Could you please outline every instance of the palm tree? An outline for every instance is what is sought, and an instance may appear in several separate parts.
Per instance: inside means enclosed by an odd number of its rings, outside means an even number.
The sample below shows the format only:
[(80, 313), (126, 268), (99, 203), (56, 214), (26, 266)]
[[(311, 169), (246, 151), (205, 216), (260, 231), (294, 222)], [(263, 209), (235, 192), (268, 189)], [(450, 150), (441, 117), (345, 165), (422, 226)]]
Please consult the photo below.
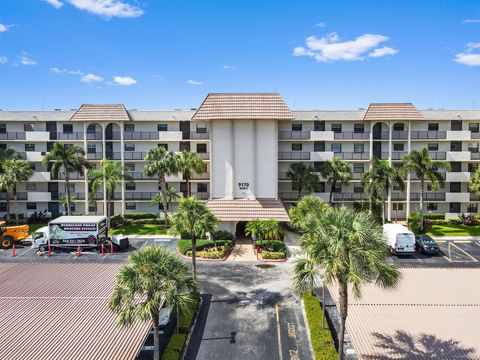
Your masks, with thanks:
[(478, 194), (480, 194), (480, 167), (477, 167), (475, 171), (470, 180), (469, 187), (469, 191)]
[(193, 197), (182, 197), (178, 207), (171, 217), (171, 232), (178, 235), (185, 234), (190, 237), (192, 244), (192, 265), (193, 277), (196, 278), (196, 242), (197, 238), (204, 236), (207, 232), (211, 234), (215, 229), (218, 221), (214, 214), (210, 211), (205, 203)]
[(27, 181), (33, 174), (33, 170), (30, 165), (27, 161), (15, 158), (10, 158), (2, 162), (2, 171), (0, 174), (0, 189), (6, 192), (7, 202), (7, 220), (10, 219), (10, 193), (13, 193), (15, 219), (18, 220), (17, 211), (17, 195), (16, 186), (18, 183)]
[[(64, 207), (66, 212), (67, 206), (67, 196), (62, 196), (59, 201), (60, 205)], [(75, 204), (77, 201), (77, 199), (75, 195), (71, 195), (70, 200), (70, 206)]]
[(338, 183), (345, 185), (349, 183), (352, 178), (351, 171), (351, 167), (349, 163), (335, 156), (333, 159), (326, 162), (325, 163), (321, 170), (321, 176), (329, 183), (331, 187), (329, 199), (329, 203), (332, 204), (334, 191), (337, 184)]
[(200, 156), (196, 153), (183, 150), (177, 157), (177, 171), (182, 173), (183, 177), (186, 182), (187, 192), (187, 196), (191, 196), (191, 185), (190, 181), (194, 173), (203, 173), (205, 169), (204, 166), (204, 162)]
[(177, 163), (177, 156), (175, 153), (167, 151), (164, 147), (158, 146), (160, 147), (153, 148), (148, 151), (145, 157), (145, 161), (144, 172), (146, 176), (152, 176), (157, 175), (159, 180), (159, 184), (162, 195), (165, 226), (166, 228), (168, 225), (167, 200), (167, 192), (166, 176), (178, 174)]
[(308, 215), (312, 213), (320, 214), (332, 208), (318, 197), (313, 195), (308, 195), (303, 197), (302, 197), (300, 201), (296, 203), (296, 205), (291, 207), (289, 211), (290, 223), (296, 230), (302, 231), (303, 228)]
[(395, 266), (386, 261), (389, 249), (383, 238), (382, 228), (371, 215), (365, 212), (357, 212), (352, 209), (343, 206), (332, 210), (308, 215), (301, 240), (301, 246), (305, 257), (295, 261), (294, 268), (294, 287), (297, 292), (311, 291), (323, 273), (323, 286), (334, 283), (338, 284), (339, 298), (340, 322), (338, 359), (343, 360), (345, 327), (348, 311), (348, 287), (351, 286), (354, 297), (360, 297), (362, 286), (372, 281), (383, 287), (393, 287), (398, 283), (399, 273)]
[[(171, 209), (171, 202), (172, 202), (180, 197), (179, 193), (177, 191), (174, 187), (167, 184), (166, 195), (167, 193), (167, 207)], [(163, 205), (163, 198), (162, 193), (157, 193), (159, 194), (156, 194), (151, 198), (150, 205), (160, 207), (158, 206)]]
[[(137, 319), (144, 322), (150, 322), (154, 331), (154, 360), (160, 360), (159, 341), (159, 313), (161, 308), (171, 306), (176, 307), (183, 313), (188, 313), (192, 311), (192, 307), (198, 294), (198, 288), (196, 282), (190, 275), (189, 266), (174, 253), (162, 247), (149, 246), (129, 254), (129, 263), (120, 270), (116, 277), (116, 285), (109, 300), (109, 308), (118, 315), (117, 321), (122, 326), (130, 326)], [(178, 315), (177, 317), (177, 329), (178, 327)]]
[(399, 186), (400, 190), (404, 192), (405, 186), (404, 180), (399, 170), (391, 165), (387, 160), (381, 160), (375, 157), (373, 157), (371, 161), (371, 166), (368, 172), (364, 173), (362, 177), (362, 182), (366, 189), (368, 195), (369, 193), (369, 200), (381, 195), (382, 200), (382, 224), (385, 223), (385, 210), (386, 198), (390, 190), (395, 184)]
[(20, 154), (16, 152), (17, 151), (12, 148), (8, 148), (4, 149), (0, 149), (0, 172), (4, 171), (3, 170), (3, 162), (9, 159), (19, 159), (21, 158)]
[(449, 170), (450, 166), (447, 162), (434, 160), (429, 156), (428, 149), (425, 147), (418, 151), (414, 150), (412, 151), (402, 159), (403, 166), (402, 170), (405, 175), (411, 172), (415, 173), (416, 177), (420, 180), (420, 215), (421, 229), (423, 232), (424, 226), (424, 211), (423, 213), (424, 205), (425, 181), (430, 181), (433, 190), (437, 190), (440, 187), (444, 187), (444, 179), (442, 175), (438, 170), (441, 169)]
[(66, 145), (56, 142), (53, 146), (52, 150), (45, 155), (43, 159), (42, 163), (46, 168), (51, 164), (51, 171), (52, 178), (58, 178), (60, 172), (63, 168), (63, 172), (65, 179), (65, 187), (67, 199), (67, 215), (70, 215), (71, 210), (70, 201), (70, 191), (69, 182), (70, 178), (69, 173), (71, 171), (77, 172), (83, 177), (86, 168), (87, 170), (90, 166), (88, 162), (85, 158), (85, 150), (77, 145), (70, 144)]
[(287, 173), (287, 177), (292, 180), (292, 188), (296, 188), (298, 192), (298, 196), (300, 197), (303, 190), (311, 192), (315, 191), (318, 187), (319, 183), (319, 176), (314, 173), (314, 169), (311, 165), (307, 165), (304, 163), (292, 163)]
[(100, 162), (100, 169), (91, 169), (88, 174), (90, 181), (91, 199), (94, 199), (101, 185), (103, 185), (104, 193), (104, 200), (107, 208), (105, 216), (109, 217), (110, 206), (110, 202), (113, 197), (116, 185), (124, 180), (128, 182), (132, 182), (133, 178), (125, 172), (129, 171), (119, 163), (121, 162), (105, 159)]

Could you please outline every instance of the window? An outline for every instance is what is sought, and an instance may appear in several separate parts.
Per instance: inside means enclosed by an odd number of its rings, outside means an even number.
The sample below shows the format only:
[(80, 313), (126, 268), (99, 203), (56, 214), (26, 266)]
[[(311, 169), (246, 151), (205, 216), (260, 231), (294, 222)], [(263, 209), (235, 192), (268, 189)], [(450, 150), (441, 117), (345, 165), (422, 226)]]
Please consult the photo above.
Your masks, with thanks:
[(331, 143), (331, 151), (335, 153), (341, 153), (342, 151), (342, 144), (337, 143), (333, 143), (332, 145)]
[(427, 191), (432, 191), (432, 186), (429, 182), (427, 185)]
[(468, 151), (472, 152), (473, 153), (478, 153), (479, 151), (479, 144), (477, 143), (469, 143), (468, 146)]
[(291, 146), (292, 151), (302, 151), (302, 144), (300, 143), (293, 143)]
[(132, 132), (136, 131), (134, 129), (134, 124), (124, 124), (124, 131), (127, 132)]
[(162, 147), (166, 150), (168, 151), (168, 144), (158, 144), (158, 147)]
[(393, 210), (396, 211), (403, 211), (403, 203), (393, 203)]
[(429, 123), (428, 126), (428, 131), (438, 131), (439, 127), (438, 123)]
[(437, 211), (438, 204), (436, 203), (427, 203), (427, 210), (432, 211)]
[(459, 182), (451, 182), (450, 185), (450, 192), (453, 193), (460, 193), (461, 191), (461, 183)]
[(462, 170), (461, 162), (450, 162), (451, 172), (461, 172)]
[(0, 124), (0, 133), (6, 133), (6, 124)]
[(354, 187), (354, 193), (363, 193), (364, 191), (364, 187), (363, 185), (359, 185), (355, 184)]
[(73, 124), (63, 124), (63, 133), (73, 133)]
[(6, 150), (7, 148), (7, 144), (0, 144), (0, 149)]
[(467, 208), (467, 212), (470, 213), (477, 213), (478, 208), (477, 205), (478, 204), (472, 203), (470, 204), (468, 204)]
[(451, 123), (451, 130), (454, 131), (461, 131), (462, 129), (462, 121), (460, 120), (452, 120)]
[(469, 163), (468, 166), (468, 172), (472, 173), (475, 172), (478, 167), (478, 164), (476, 163)]
[(364, 151), (364, 144), (354, 144), (354, 153), (363, 153)]
[(37, 209), (37, 205), (36, 202), (27, 202), (26, 205), (27, 210), (35, 210)]
[(35, 151), (35, 144), (25, 144), (25, 151), (28, 152)]
[(127, 202), (125, 203), (126, 209), (127, 210), (136, 210), (136, 203), (134, 202)]
[(125, 166), (126, 170), (131, 172), (135, 171), (135, 164), (133, 163), (129, 163), (125, 164)]
[(207, 153), (207, 144), (197, 144), (197, 153)]
[(5, 202), (0, 202), (0, 212), (6, 212), (7, 208), (7, 203)]
[(24, 124), (24, 130), (25, 132), (30, 131), (34, 131), (34, 124), (28, 123), (29, 124)]
[(396, 151), (404, 151), (404, 144), (400, 143), (396, 143), (394, 144), (393, 145), (393, 150)]
[(354, 124), (354, 133), (364, 133), (364, 124)]
[(324, 121), (320, 121), (316, 120), (315, 122), (314, 120), (314, 131), (325, 131), (325, 123)]
[(27, 183), (26, 186), (26, 190), (29, 191), (36, 191), (36, 183)]
[(364, 173), (364, 164), (358, 163), (354, 163), (354, 173)]
[(91, 124), (89, 125), (88, 125), (87, 129), (87, 133), (90, 134), (95, 134), (96, 130), (96, 126), (95, 124)]
[(393, 131), (404, 131), (404, 124), (402, 123), (395, 123), (393, 126)]
[(461, 204), (459, 203), (450, 203), (450, 213), (460, 213), (461, 211)]
[(54, 143), (55, 142), (47, 142), (47, 152), (49, 152), (53, 149)]
[(200, 193), (206, 193), (207, 191), (207, 184), (205, 183), (198, 183), (197, 186), (197, 192)]
[(469, 123), (469, 130), (473, 133), (478, 133), (480, 129), (479, 123)]
[(461, 141), (451, 141), (450, 144), (450, 151), (462, 151), (462, 145)]
[(333, 131), (335, 133), (341, 133), (342, 131), (342, 125), (340, 124), (331, 124), (331, 131)]
[(164, 131), (168, 131), (168, 124), (158, 124), (157, 126), (157, 130), (160, 132)]
[(205, 134), (207, 132), (207, 128), (206, 124), (196, 124), (196, 133), (200, 133)]
[(87, 153), (90, 154), (95, 154), (96, 152), (96, 145), (94, 144), (87, 144)]
[(314, 151), (318, 152), (317, 151), (321, 152), (325, 151), (325, 141), (315, 141), (314, 144)]
[(325, 163), (323, 162), (314, 162), (313, 165), (314, 168), (314, 172), (321, 172), (323, 168)]
[(124, 146), (124, 150), (130, 152), (135, 151), (135, 144), (133, 143), (126, 143)]
[(297, 124), (292, 124), (292, 131), (302, 131), (302, 124), (300, 123), (295, 123)]
[(136, 184), (132, 182), (127, 182), (125, 185), (125, 189), (131, 191), (135, 191), (136, 189)]
[(181, 151), (190, 151), (190, 143), (188, 142), (180, 142), (179, 149)]
[(69, 183), (68, 186), (69, 191), (71, 192), (75, 192), (75, 183)]
[(438, 151), (438, 143), (429, 143), (428, 146), (428, 150), (431, 151)]
[(89, 212), (93, 212), (96, 213), (97, 209), (96, 204), (90, 204), (88, 208)]

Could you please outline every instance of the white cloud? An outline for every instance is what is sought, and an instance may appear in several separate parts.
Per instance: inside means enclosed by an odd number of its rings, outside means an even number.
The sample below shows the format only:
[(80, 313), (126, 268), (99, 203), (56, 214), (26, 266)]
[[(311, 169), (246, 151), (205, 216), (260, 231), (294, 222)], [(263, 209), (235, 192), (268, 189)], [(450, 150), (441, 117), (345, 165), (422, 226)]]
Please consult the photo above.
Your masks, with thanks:
[(78, 70), (68, 70), (68, 73), (72, 75), (84, 75), (84, 73), (82, 71)]
[(461, 64), (469, 66), (480, 66), (480, 54), (468, 53), (458, 53), (460, 54), (456, 54), (454, 61)]
[(202, 85), (203, 83), (203, 82), (192, 80), (188, 80), (187, 83), (193, 85)]
[(53, 7), (57, 9), (61, 8), (64, 5), (61, 1), (57, 0), (43, 0), (46, 2), (53, 6)]
[(480, 23), (480, 19), (465, 19), (467, 20), (463, 20), (462, 23), (465, 24)]
[(0, 22), (0, 33), (5, 32), (7, 31), (10, 26), (10, 25), (1, 24)]
[(90, 73), (89, 73), (85, 75), (81, 78), (81, 81), (85, 83), (89, 83), (102, 82), (103, 80), (104, 79), (100, 76)]
[(233, 66), (229, 65), (224, 65), (222, 66), (224, 70), (233, 70), (233, 71), (237, 70), (237, 68)]
[(0, 56), (0, 64), (4, 64), (7, 63), (8, 60), (6, 56)]
[(35, 65), (37, 64), (36, 60), (32, 59), (31, 57), (25, 54), (21, 56), (20, 55), (19, 61), (21, 64), (26, 66)]
[(113, 81), (115, 84), (122, 85), (126, 86), (136, 84), (137, 82), (134, 78), (127, 76), (124, 77), (120, 76), (114, 76)]
[(314, 25), (321, 28), (327, 27), (325, 26), (327, 25), (323, 22), (320, 22)]
[(389, 55), (393, 55), (399, 52), (397, 50), (390, 47), (383, 47), (381, 48), (377, 48), (375, 49), (367, 55), (370, 57), (376, 58)]
[(66, 72), (68, 71), (66, 69), (62, 69), (57, 67), (52, 67), (51, 66), (50, 71), (56, 74), (62, 74)]
[[(342, 41), (337, 33), (331, 33), (323, 37), (319, 38), (311, 36), (306, 39), (306, 47), (296, 47), (293, 52), (293, 56), (309, 56), (314, 58), (320, 62), (347, 61), (355, 61), (364, 60), (366, 55), (375, 54), (376, 49), (380, 55), (384, 51), (384, 54), (379, 56), (387, 55), (385, 48), (377, 48), (378, 44), (390, 40), (387, 36), (376, 34), (364, 34), (357, 37), (354, 40)], [(397, 51), (393, 48), (389, 48), (388, 52)]]
[(480, 48), (480, 43), (476, 42), (470, 42), (466, 44), (467, 51), (473, 51), (475, 49)]

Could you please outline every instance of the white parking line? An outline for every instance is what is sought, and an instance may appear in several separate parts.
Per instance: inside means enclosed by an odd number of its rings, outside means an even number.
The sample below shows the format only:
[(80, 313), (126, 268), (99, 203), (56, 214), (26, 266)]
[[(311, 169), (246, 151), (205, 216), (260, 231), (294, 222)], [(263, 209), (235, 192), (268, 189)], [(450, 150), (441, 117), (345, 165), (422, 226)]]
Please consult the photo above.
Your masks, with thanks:
[(30, 249), (22, 253), (15, 257), (20, 257), (33, 250), (34, 250), (34, 248), (30, 248)]

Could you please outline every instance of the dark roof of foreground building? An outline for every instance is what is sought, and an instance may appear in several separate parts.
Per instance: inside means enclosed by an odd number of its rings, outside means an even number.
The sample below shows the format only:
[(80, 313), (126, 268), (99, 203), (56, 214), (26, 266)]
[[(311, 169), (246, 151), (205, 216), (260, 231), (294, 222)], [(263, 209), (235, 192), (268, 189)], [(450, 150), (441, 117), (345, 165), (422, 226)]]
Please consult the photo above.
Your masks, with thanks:
[(0, 263), (0, 281), (2, 288), (0, 299), (0, 337), (5, 340), (0, 347), (0, 359), (35, 359), (39, 360), (70, 359), (82, 360), (99, 359), (135, 359), (150, 330), (149, 324), (136, 321), (128, 328), (117, 327), (116, 316), (108, 307), (108, 299), (114, 287), (115, 275), (123, 264), (101, 264), (87, 263), (83, 264), (37, 263)]
[(191, 119), (194, 120), (258, 120), (265, 119), (288, 120), (293, 120), (294, 116), (281, 96), (277, 93), (209, 93), (200, 107)]
[(216, 199), (212, 199), (207, 202), (208, 207), (220, 221), (238, 221), (265, 220), (274, 219), (278, 221), (290, 221), (289, 217), (281, 201), (274, 199), (257, 199), (253, 200), (249, 199), (236, 199), (232, 200)]
[(424, 118), (422, 114), (420, 113), (412, 103), (373, 103), (369, 105), (362, 120), (423, 120)]
[(123, 104), (83, 104), (73, 115), (70, 120), (77, 121), (125, 121), (132, 120), (128, 112)]

